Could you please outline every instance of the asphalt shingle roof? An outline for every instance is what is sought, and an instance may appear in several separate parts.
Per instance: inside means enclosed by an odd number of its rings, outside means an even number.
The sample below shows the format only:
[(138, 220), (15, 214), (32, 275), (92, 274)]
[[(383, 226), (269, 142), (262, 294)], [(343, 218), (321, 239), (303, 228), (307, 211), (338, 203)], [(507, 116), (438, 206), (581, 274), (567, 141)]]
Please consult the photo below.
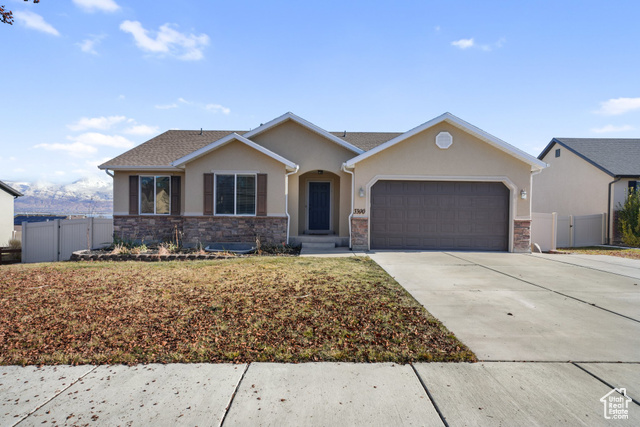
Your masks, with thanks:
[(640, 176), (640, 139), (587, 138), (554, 138), (548, 146), (539, 157), (541, 159), (548, 153), (554, 142), (559, 143), (601, 169), (613, 176), (630, 176), (628, 177)]
[[(215, 130), (211, 131), (189, 130), (169, 130), (130, 150), (104, 163), (99, 167), (148, 166), (169, 167), (172, 162), (228, 135), (235, 132), (242, 135), (248, 131)], [(331, 132), (332, 134), (361, 149), (367, 151), (402, 134), (401, 133), (381, 132)], [(285, 157), (287, 153), (277, 153)]]

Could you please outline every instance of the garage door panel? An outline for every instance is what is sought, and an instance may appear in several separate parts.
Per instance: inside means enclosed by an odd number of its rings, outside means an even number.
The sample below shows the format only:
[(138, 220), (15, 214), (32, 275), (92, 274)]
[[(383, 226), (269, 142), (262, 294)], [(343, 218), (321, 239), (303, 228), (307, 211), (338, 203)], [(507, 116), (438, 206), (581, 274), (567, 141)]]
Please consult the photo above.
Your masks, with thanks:
[(509, 191), (502, 183), (468, 182), (392, 181), (380, 181), (371, 188), (372, 211), (371, 218), (371, 248), (376, 249), (432, 249), (507, 250), (509, 233)]

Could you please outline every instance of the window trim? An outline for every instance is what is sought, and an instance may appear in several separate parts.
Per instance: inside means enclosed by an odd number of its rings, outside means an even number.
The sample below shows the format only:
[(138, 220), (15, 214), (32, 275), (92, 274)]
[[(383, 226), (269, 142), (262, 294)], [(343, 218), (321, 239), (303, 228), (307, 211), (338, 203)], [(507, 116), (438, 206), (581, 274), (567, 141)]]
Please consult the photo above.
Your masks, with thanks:
[[(138, 209), (139, 215), (152, 216), (156, 215), (165, 216), (171, 216), (171, 175), (138, 175)], [(156, 188), (156, 182), (157, 178), (169, 178), (169, 206), (168, 213), (157, 213), (157, 203), (155, 190)], [(141, 186), (143, 177), (153, 177), (154, 197), (154, 204), (153, 202), (154, 209), (154, 213), (143, 213), (141, 203), (142, 194), (142, 190)]]
[[(242, 216), (257, 217), (257, 172), (227, 172), (221, 171), (219, 172), (213, 172), (213, 216), (226, 217), (233, 217)], [(234, 200), (233, 205), (234, 214), (221, 214), (217, 213), (217, 177), (220, 175), (234, 175)], [(253, 176), (254, 180), (254, 214), (237, 214), (237, 180), (238, 176)]]

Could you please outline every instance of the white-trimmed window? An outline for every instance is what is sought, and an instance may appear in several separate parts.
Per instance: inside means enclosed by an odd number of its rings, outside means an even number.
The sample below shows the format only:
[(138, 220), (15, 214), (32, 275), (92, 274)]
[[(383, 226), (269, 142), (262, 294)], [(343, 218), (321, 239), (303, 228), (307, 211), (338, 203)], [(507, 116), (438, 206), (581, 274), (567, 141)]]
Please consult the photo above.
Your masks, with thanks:
[(234, 174), (215, 174), (214, 189), (215, 193), (214, 197), (215, 215), (231, 215), (256, 216), (256, 174), (246, 174), (236, 173)]
[(171, 211), (171, 176), (139, 176), (139, 212), (143, 215), (169, 215)]

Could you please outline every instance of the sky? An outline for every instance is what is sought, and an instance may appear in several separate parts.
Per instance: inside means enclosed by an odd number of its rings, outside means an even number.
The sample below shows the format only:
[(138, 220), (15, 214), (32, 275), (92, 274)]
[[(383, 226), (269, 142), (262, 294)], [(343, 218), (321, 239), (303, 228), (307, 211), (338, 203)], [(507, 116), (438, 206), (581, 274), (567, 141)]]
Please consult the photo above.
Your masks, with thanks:
[(169, 129), (249, 130), (290, 111), (328, 131), (405, 132), (447, 111), (536, 157), (553, 137), (640, 138), (640, 3), (636, 1), (429, 1), (324, 0), (282, 1), (41, 0), (38, 4), (16, 0), (1, 1), (14, 15), (14, 25), (0, 24), (0, 180), (66, 183), (88, 176), (109, 177), (95, 166)]

